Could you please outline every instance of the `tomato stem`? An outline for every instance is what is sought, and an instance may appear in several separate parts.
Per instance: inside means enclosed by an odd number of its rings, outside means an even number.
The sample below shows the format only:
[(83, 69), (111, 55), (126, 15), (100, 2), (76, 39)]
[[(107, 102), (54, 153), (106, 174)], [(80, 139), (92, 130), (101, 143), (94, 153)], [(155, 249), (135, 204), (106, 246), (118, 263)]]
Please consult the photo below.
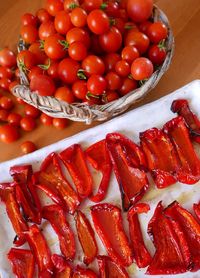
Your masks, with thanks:
[(93, 95), (89, 90), (86, 95), (86, 99), (89, 100), (90, 100), (92, 96), (92, 98), (100, 99), (100, 96)]
[(69, 5), (69, 9), (73, 10), (74, 9), (80, 6), (75, 3), (72, 3)]
[(79, 79), (83, 80), (87, 80), (87, 78), (85, 74), (85, 71), (83, 69), (79, 69), (77, 75)]
[(48, 64), (47, 65), (43, 64), (44, 65), (40, 64), (42, 65), (38, 65), (38, 67), (44, 70), (48, 70), (51, 65), (51, 61), (49, 57), (48, 59)]
[(100, 7), (101, 10), (105, 10), (108, 6), (108, 4), (106, 3), (102, 3)]
[(69, 47), (69, 43), (65, 40), (60, 40), (58, 41), (60, 44), (61, 45), (65, 48), (62, 49), (67, 50)]
[(44, 50), (44, 45), (45, 41), (43, 40), (39, 40), (40, 46), (39, 44), (39, 49)]

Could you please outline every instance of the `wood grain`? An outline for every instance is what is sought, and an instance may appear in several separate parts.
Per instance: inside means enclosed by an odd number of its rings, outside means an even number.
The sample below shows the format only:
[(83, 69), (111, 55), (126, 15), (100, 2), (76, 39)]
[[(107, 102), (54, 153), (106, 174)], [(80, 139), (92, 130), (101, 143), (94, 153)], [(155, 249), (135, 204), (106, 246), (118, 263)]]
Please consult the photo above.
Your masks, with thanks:
[[(175, 37), (176, 46), (173, 61), (169, 70), (161, 80), (156, 88), (149, 93), (143, 101), (132, 107), (134, 108), (157, 99), (173, 91), (191, 81), (200, 77), (200, 61), (199, 57), (200, 43), (200, 0), (158, 0), (154, 2), (168, 15)], [(39, 0), (17, 0), (19, 1), (9, 0), (5, 1), (0, 1), (0, 48), (6, 45), (14, 49), (16, 48), (16, 44), (19, 36), (20, 22), (20, 16), (26, 12), (34, 12), (41, 6), (43, 1)], [(97, 123), (87, 126), (81, 123), (70, 122), (68, 127), (64, 130), (60, 131), (52, 127), (45, 127), (38, 124), (38, 127), (32, 132), (24, 133), (20, 140), (15, 143), (8, 145), (0, 143), (0, 162), (2, 162), (17, 157), (21, 155), (20, 144), (26, 140), (32, 140), (40, 148), (70, 136), (88, 128), (94, 127)]]

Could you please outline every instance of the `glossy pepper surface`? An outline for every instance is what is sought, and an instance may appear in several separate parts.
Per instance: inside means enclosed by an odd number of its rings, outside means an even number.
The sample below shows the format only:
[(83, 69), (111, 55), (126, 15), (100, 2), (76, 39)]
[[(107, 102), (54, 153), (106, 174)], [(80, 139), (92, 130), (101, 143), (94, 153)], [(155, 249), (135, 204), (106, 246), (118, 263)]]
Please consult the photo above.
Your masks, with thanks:
[(72, 276), (72, 268), (66, 260), (65, 258), (59, 255), (55, 254), (53, 254), (51, 258), (54, 265), (56, 269), (54, 272), (55, 278), (71, 278)]
[(76, 269), (73, 274), (72, 278), (98, 278), (97, 274), (95, 272), (90, 269), (85, 269), (79, 266), (77, 266)]
[(196, 204), (194, 204), (193, 207), (194, 213), (195, 211), (196, 216), (199, 220), (200, 222), (200, 203)]

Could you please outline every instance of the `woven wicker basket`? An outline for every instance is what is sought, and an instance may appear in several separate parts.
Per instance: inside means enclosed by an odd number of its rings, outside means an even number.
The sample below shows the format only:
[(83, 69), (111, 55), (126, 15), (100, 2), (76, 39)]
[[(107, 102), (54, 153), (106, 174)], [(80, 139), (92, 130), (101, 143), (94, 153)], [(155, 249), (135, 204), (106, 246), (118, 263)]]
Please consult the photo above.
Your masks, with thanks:
[[(168, 27), (169, 33), (168, 37), (166, 41), (167, 55), (165, 60), (163, 64), (160, 68), (156, 70), (149, 80), (143, 85), (135, 90), (120, 98), (116, 100), (106, 104), (102, 105), (94, 105), (90, 106), (85, 103), (81, 103), (67, 104), (66, 102), (60, 101), (53, 97), (44, 97), (30, 91), (29, 86), (29, 82), (25, 73), (20, 69), (20, 80), (21, 85), (18, 85), (13, 88), (13, 94), (17, 97), (21, 98), (27, 103), (34, 106), (43, 112), (50, 116), (57, 118), (67, 118), (74, 121), (84, 122), (88, 124), (92, 123), (94, 121), (102, 121), (107, 120), (125, 111), (133, 104), (137, 102), (143, 98), (146, 94), (156, 86), (158, 82), (169, 67), (173, 55), (174, 49), (174, 39), (173, 34), (170, 27), (169, 22), (166, 16), (158, 7), (154, 5), (153, 16), (153, 21), (161, 21)], [(25, 49), (24, 41), (20, 41), (18, 47), (18, 51)]]

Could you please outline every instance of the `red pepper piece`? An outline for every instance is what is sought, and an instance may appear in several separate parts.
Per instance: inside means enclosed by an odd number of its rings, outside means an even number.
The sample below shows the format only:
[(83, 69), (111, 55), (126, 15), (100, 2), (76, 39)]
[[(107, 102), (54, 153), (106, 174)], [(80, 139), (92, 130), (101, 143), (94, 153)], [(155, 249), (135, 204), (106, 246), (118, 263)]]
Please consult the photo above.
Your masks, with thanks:
[[(58, 192), (57, 192), (46, 185), (42, 184), (36, 184), (36, 187), (42, 191), (46, 193), (46, 195), (50, 197), (54, 203), (55, 202), (58, 205), (62, 206), (60, 207), (65, 207), (65, 205), (63, 201), (58, 194)], [(37, 172), (36, 175), (38, 174)]]
[(79, 266), (77, 266), (76, 270), (73, 275), (73, 278), (98, 278), (98, 275), (97, 277), (96, 273), (89, 269), (85, 269)]
[(134, 255), (135, 260), (139, 268), (143, 268), (149, 265), (151, 261), (151, 256), (145, 245), (142, 234), (140, 224), (138, 217), (138, 213), (147, 213), (150, 209), (149, 205), (140, 203), (135, 206), (131, 207), (129, 211), (128, 212), (128, 218), (129, 226), (130, 238), (132, 243), (132, 247)]
[(189, 270), (190, 262), (190, 254), (186, 240), (184, 235), (180, 227), (176, 222), (169, 218), (164, 215), (162, 203), (160, 202), (157, 207), (155, 211), (153, 216), (148, 225), (148, 232), (151, 237), (153, 237), (154, 244), (156, 248), (156, 251), (152, 260), (152, 261), (147, 270), (147, 274), (154, 275), (171, 274), (176, 274), (185, 272)]
[(83, 262), (88, 265), (89, 264), (94, 260), (97, 255), (98, 249), (95, 237), (94, 232), (91, 225), (89, 221), (86, 217), (81, 211), (77, 211), (76, 218), (76, 226), (79, 240), (83, 250), (85, 256)]
[(14, 274), (15, 274), (17, 278), (33, 278), (35, 267), (35, 262), (34, 257), (31, 251), (22, 249), (11, 248), (7, 256), (10, 261), (12, 265), (12, 270)]
[(109, 255), (115, 262), (120, 264), (124, 266), (129, 266), (133, 260), (132, 255), (132, 251), (129, 245), (128, 239), (125, 233), (122, 222), (121, 210), (117, 207), (111, 204), (104, 203), (106, 204), (98, 204), (91, 207), (91, 213), (95, 228)]
[(41, 272), (39, 272), (38, 277), (39, 278), (54, 278), (53, 274), (46, 270), (45, 270)]
[(0, 200), (5, 203), (7, 214), (12, 224), (13, 228), (17, 235), (15, 239), (14, 238), (14, 243), (16, 246), (20, 246), (24, 244), (26, 240), (23, 234), (23, 232), (28, 230), (28, 227), (22, 216), (20, 212), (20, 208), (16, 200), (15, 189), (15, 188), (14, 184), (6, 183), (2, 183), (4, 184), (0, 184)]
[(47, 272), (48, 272), (51, 274), (53, 270), (53, 265), (51, 259), (51, 255), (50, 250), (48, 246), (45, 238), (41, 231), (39, 230), (38, 226), (34, 224), (30, 228), (29, 226), (29, 231), (25, 232), (25, 235), (29, 245), (36, 259), (36, 263), (37, 262), (40, 274)]
[(148, 168), (151, 172), (155, 182), (158, 188), (164, 188), (175, 183), (177, 181), (175, 175), (176, 171), (179, 167), (179, 161), (175, 150), (168, 136), (163, 131), (156, 128), (153, 128), (141, 133), (140, 134), (141, 145), (147, 159)]
[(53, 278), (71, 278), (72, 276), (72, 269), (68, 262), (66, 261), (64, 257), (63, 257), (59, 255), (55, 254), (51, 256), (52, 260), (52, 261), (56, 269), (55, 273), (55, 277)]
[(194, 150), (194, 148), (190, 140), (189, 133), (184, 120), (183, 118), (179, 116), (173, 119), (165, 124), (164, 129), (165, 133), (167, 133), (175, 148), (178, 154), (180, 162), (180, 167), (177, 173), (177, 178), (180, 182), (188, 184), (193, 184), (200, 180), (200, 161), (197, 156)]
[(193, 209), (196, 215), (200, 222), (200, 202), (199, 204), (195, 204), (193, 205)]
[(69, 213), (73, 214), (79, 205), (80, 204), (80, 200), (77, 194), (66, 179), (63, 174), (58, 156), (56, 153), (51, 153), (44, 161), (41, 166), (40, 171), (40, 172), (35, 175), (35, 177), (40, 185), (41, 185), (42, 189), (46, 188), (47, 195), (52, 198), (53, 202), (56, 199), (52, 197), (58, 196), (57, 200), (62, 199), (62, 203), (61, 204), (59, 200), (59, 206), (60, 204), (63, 208), (63, 203), (66, 209)]
[(17, 166), (14, 166), (10, 168), (10, 174), (13, 178), (16, 183), (20, 186), (21, 190), (18, 187), (17, 192), (17, 200), (22, 208), (23, 208), (24, 213), (26, 216), (26, 220), (32, 222), (39, 224), (41, 223), (41, 216), (40, 214), (41, 206), (39, 198), (35, 189), (32, 182), (32, 177), (33, 173), (31, 165), (21, 165)]
[(51, 205), (43, 207), (42, 214), (43, 218), (49, 221), (51, 224), (57, 235), (59, 239), (61, 252), (65, 256), (67, 260), (73, 260), (75, 255), (75, 241), (73, 233), (67, 221), (64, 210), (61, 207), (57, 205)]
[(114, 169), (115, 174), (119, 185), (122, 197), (122, 201), (124, 209), (128, 210), (131, 205), (136, 203), (142, 198), (149, 186), (147, 177), (145, 173), (142, 168), (146, 167), (146, 163), (144, 155), (140, 147), (124, 136), (120, 134), (116, 133), (111, 133), (106, 136), (107, 147), (109, 151)]
[(74, 144), (60, 153), (60, 157), (67, 168), (72, 178), (77, 189), (78, 194), (81, 198), (85, 198), (89, 196), (92, 192), (92, 178), (86, 163), (86, 157), (79, 144)]
[(193, 267), (192, 269), (193, 271), (197, 271), (200, 267), (200, 225), (197, 221), (192, 214), (182, 207), (181, 208), (180, 204), (176, 201), (166, 208), (165, 213), (166, 215), (170, 217), (174, 220), (178, 222), (186, 237), (186, 238), (192, 258), (193, 263)]
[(177, 113), (178, 113), (178, 115), (183, 117), (187, 125), (194, 140), (199, 143), (200, 141), (200, 121), (197, 116), (193, 113), (189, 106), (189, 104), (187, 100), (183, 99), (179, 99), (174, 101), (173, 102), (171, 108), (172, 112)]
[(89, 147), (86, 151), (86, 156), (93, 168), (101, 172), (102, 174), (102, 179), (100, 183), (99, 188), (96, 194), (91, 196), (90, 200), (97, 203), (102, 201), (105, 197), (109, 184), (112, 168), (112, 166), (109, 154), (106, 145), (106, 140), (102, 140), (98, 142)]
[(123, 278), (129, 278), (129, 276), (127, 272), (124, 267), (119, 264), (118, 264), (115, 262), (110, 258), (106, 256), (99, 256), (97, 257), (99, 268), (100, 274), (100, 278), (114, 278), (118, 277)]

